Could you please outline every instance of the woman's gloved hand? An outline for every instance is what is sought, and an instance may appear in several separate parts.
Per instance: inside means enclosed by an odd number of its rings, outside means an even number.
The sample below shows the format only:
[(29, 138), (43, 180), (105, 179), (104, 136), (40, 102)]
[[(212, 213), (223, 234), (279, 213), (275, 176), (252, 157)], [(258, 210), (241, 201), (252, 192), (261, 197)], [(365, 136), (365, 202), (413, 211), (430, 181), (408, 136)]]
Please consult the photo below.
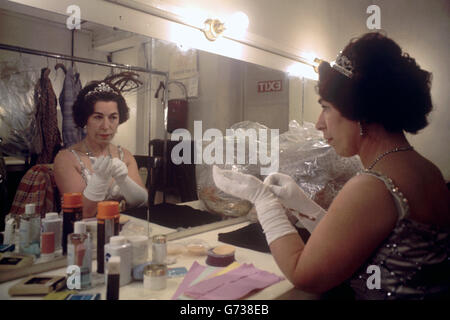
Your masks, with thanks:
[(255, 204), (258, 219), (265, 233), (267, 241), (269, 245), (278, 238), (288, 234), (297, 233), (296, 229), (292, 225), (289, 221), (285, 213), (285, 209), (281, 205), (276, 196), (271, 192), (269, 187), (252, 175), (236, 172), (229, 170), (223, 170), (214, 165), (213, 170), (213, 178), (217, 187), (226, 193), (239, 198), (247, 200)]
[(256, 204), (258, 200), (263, 200), (266, 198), (273, 198), (273, 195), (269, 187), (265, 185), (257, 178), (249, 174), (245, 174), (229, 170), (223, 170), (216, 166), (213, 166), (213, 178), (217, 187), (226, 193), (238, 198), (244, 199)]
[(122, 182), (127, 178), (128, 174), (128, 169), (126, 165), (123, 161), (118, 158), (113, 158), (112, 161), (112, 176), (114, 179), (118, 184)]
[(93, 173), (87, 184), (87, 185), (83, 192), (84, 196), (88, 199), (92, 201), (103, 201), (105, 198), (109, 183), (111, 178), (112, 170), (112, 160), (110, 156), (101, 156), (96, 158), (93, 166)]
[(294, 209), (294, 215), (297, 210), (297, 217), (306, 229), (311, 232), (315, 227), (326, 212), (326, 211), (306, 195), (304, 191), (300, 188), (292, 177), (281, 173), (272, 173), (264, 180), (264, 184), (269, 187), (272, 192), (276, 195), (281, 203), (288, 209)]
[(123, 161), (118, 158), (112, 158), (112, 176), (120, 189), (120, 193), (122, 194), (125, 199), (127, 204), (133, 207), (142, 205), (146, 203), (148, 199), (148, 195), (147, 190), (139, 185), (128, 176), (128, 170), (127, 166)]

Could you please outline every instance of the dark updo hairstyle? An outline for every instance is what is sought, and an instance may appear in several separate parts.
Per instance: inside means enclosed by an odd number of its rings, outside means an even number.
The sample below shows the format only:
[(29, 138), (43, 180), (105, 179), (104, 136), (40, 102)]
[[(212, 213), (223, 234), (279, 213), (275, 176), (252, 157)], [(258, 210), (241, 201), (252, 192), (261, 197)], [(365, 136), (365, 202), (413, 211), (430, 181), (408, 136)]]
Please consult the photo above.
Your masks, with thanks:
[(421, 69), (412, 57), (402, 52), (401, 48), (394, 41), (379, 33), (374, 32), (366, 34), (357, 39), (352, 40), (341, 53), (351, 61), (353, 68), (353, 77), (349, 78), (332, 68), (328, 62), (322, 62), (319, 66), (319, 75), (318, 92), (321, 98), (332, 103), (347, 119), (364, 123), (379, 123), (389, 132), (400, 132), (404, 131), (414, 133), (422, 129), (428, 124), (427, 115), (432, 109), (432, 102), (430, 93), (431, 81), (431, 73)]
[(88, 119), (94, 112), (94, 107), (97, 101), (104, 101), (106, 102), (113, 101), (117, 103), (119, 116), (119, 124), (120, 124), (128, 120), (129, 116), (129, 109), (124, 98), (113, 84), (109, 83), (108, 84), (115, 92), (95, 92), (88, 95), (87, 94), (95, 89), (102, 81), (92, 81), (85, 86), (79, 93), (73, 106), (73, 118), (77, 127), (83, 128), (86, 124)]

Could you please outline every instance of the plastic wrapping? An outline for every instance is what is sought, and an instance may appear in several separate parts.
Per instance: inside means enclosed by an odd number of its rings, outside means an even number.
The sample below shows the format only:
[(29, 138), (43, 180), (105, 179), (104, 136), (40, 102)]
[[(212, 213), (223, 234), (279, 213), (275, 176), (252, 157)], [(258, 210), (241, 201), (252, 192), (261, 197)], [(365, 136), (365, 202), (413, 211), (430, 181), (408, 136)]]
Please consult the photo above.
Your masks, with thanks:
[(169, 242), (167, 245), (167, 254), (174, 256), (182, 255), (193, 256), (206, 256), (208, 251), (211, 247), (207, 242), (201, 239), (190, 239), (190, 240), (178, 242)]
[(347, 158), (339, 156), (331, 146), (327, 144), (323, 138), (322, 132), (316, 130), (314, 124), (306, 122), (301, 126), (294, 120), (290, 122), (288, 131), (280, 135), (279, 141), (280, 147), (279, 168), (279, 172), (291, 176), (304, 191), (308, 195), (323, 208), (326, 210), (339, 191), (347, 181), (363, 168), (358, 156), (355, 156)]
[(128, 221), (122, 228), (121, 232), (120, 230), (120, 235), (123, 236), (129, 237), (130, 236), (144, 236), (148, 237), (151, 235), (152, 229), (150, 226), (148, 226), (144, 223), (132, 221)]
[[(278, 168), (278, 172), (291, 176), (304, 191), (310, 197), (326, 210), (338, 192), (349, 179), (363, 168), (358, 156), (347, 158), (337, 155), (334, 149), (324, 141), (322, 132), (316, 130), (314, 124), (306, 122), (301, 126), (294, 120), (289, 123), (289, 130), (279, 135), (279, 158), (274, 168)], [(198, 187), (198, 196), (204, 203), (208, 210), (226, 217), (242, 216), (248, 214), (252, 207), (250, 202), (233, 197), (216, 188), (212, 176), (212, 165), (202, 164), (196, 166), (196, 175)], [(261, 164), (232, 164), (218, 165), (219, 167), (253, 175), (262, 180), (266, 177), (261, 174)], [(246, 121), (232, 125), (231, 130), (268, 128), (258, 123)], [(232, 135), (223, 137), (223, 141), (236, 138)], [(246, 149), (246, 159), (248, 159), (249, 148), (247, 144)]]
[(21, 156), (27, 156), (31, 153), (38, 153), (34, 149), (37, 130), (35, 119), (34, 94), (34, 87), (38, 79), (38, 73), (32, 69), (25, 59), (20, 59), (11, 61), (0, 61), (0, 137), (2, 141), (0, 143), (0, 151), (6, 155)]
[[(215, 186), (212, 175), (212, 171), (213, 165), (206, 164), (196, 164), (196, 178), (197, 182), (198, 198), (204, 202), (205, 206), (210, 212), (218, 214), (224, 217), (237, 217), (246, 215), (252, 207), (252, 204), (248, 201), (236, 198), (223, 192)], [(245, 148), (245, 154), (246, 164), (239, 164), (237, 153), (239, 143), (244, 141), (238, 141), (238, 137), (235, 133), (242, 130), (254, 129), (257, 134), (259, 129), (270, 129), (265, 126), (255, 122), (245, 121), (237, 123), (230, 128), (232, 133), (231, 135), (225, 136), (220, 140), (223, 145), (223, 157), (224, 163), (226, 158), (226, 148), (227, 142), (233, 142), (235, 146), (235, 150), (233, 158), (233, 164), (216, 164), (223, 169), (227, 169), (253, 175), (261, 179), (259, 164), (249, 164), (249, 152), (248, 139)], [(212, 142), (203, 142), (203, 151)], [(258, 138), (257, 143), (260, 143)]]

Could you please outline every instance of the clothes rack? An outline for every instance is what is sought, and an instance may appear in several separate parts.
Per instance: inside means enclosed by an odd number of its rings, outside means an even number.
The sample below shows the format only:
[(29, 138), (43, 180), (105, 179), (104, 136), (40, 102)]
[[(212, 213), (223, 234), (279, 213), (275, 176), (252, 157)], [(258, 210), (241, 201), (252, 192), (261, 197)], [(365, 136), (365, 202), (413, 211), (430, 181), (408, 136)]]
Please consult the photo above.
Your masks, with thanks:
[(159, 75), (163, 76), (168, 77), (168, 73), (166, 72), (158, 71), (135, 66), (107, 62), (85, 58), (44, 51), (15, 46), (0, 43), (0, 49), (3, 50), (13, 51), (23, 53), (42, 56), (58, 59), (84, 63), (114, 68), (123, 69), (130, 71), (142, 72), (146, 73)]

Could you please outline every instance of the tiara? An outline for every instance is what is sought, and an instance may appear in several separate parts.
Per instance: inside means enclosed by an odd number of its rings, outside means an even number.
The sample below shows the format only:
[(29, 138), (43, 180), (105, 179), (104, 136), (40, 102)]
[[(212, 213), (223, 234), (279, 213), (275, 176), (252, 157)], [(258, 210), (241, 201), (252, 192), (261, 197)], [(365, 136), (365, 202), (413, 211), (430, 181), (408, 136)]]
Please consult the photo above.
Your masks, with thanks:
[(351, 62), (344, 54), (343, 56), (341, 51), (335, 61), (334, 61), (330, 63), (331, 67), (339, 72), (345, 76), (349, 78), (352, 78), (353, 74), (353, 67)]
[(118, 93), (106, 83), (105, 82), (101, 82), (93, 89), (88, 92), (85, 96), (85, 98), (93, 94), (97, 93), (106, 92), (110, 92), (115, 94), (118, 95)]

